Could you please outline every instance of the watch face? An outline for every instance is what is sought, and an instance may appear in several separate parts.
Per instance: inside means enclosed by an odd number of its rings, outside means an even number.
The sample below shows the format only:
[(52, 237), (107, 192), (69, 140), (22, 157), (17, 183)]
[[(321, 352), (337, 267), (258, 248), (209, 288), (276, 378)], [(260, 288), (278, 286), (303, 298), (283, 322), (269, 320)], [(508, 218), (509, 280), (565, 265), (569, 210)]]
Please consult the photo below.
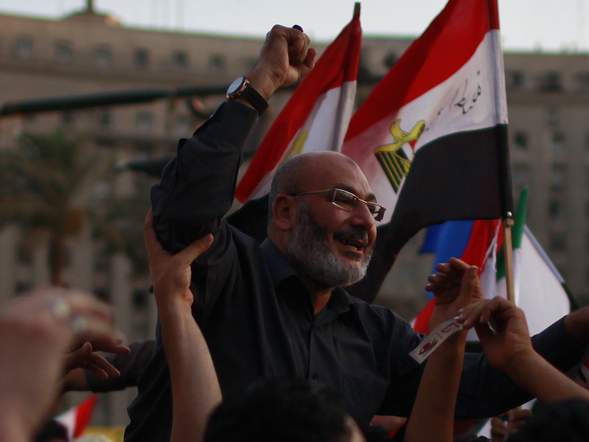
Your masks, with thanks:
[(227, 93), (228, 97), (238, 91), (241, 87), (244, 81), (244, 77), (242, 76), (234, 80), (229, 86), (226, 93)]

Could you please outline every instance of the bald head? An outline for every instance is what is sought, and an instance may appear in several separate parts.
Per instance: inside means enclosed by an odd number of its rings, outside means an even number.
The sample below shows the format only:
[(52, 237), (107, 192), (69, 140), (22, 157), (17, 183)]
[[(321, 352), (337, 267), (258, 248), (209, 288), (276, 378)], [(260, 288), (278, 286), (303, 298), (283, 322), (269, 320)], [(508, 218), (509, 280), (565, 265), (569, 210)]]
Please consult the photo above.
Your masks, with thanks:
[[(330, 151), (324, 151), (320, 152), (309, 152), (298, 155), (288, 160), (278, 167), (272, 180), (269, 198), (269, 207), (271, 207), (278, 193), (295, 194), (307, 189), (302, 185), (313, 182), (313, 178), (324, 176), (327, 170), (331, 170), (335, 167), (354, 170), (365, 178), (359, 167), (352, 159), (341, 153)], [(270, 212), (269, 210), (271, 220), (271, 209)]]

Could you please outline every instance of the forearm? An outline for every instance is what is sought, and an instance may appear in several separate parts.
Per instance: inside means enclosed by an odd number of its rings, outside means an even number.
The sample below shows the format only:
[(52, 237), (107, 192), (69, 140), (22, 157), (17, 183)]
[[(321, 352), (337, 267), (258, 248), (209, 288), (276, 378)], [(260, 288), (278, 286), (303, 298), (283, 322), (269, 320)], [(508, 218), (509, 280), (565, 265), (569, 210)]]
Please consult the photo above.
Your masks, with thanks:
[(554, 402), (574, 398), (580, 398), (585, 400), (589, 400), (589, 392), (560, 372), (537, 353), (535, 352), (530, 352), (519, 357), (511, 363), (507, 371), (510, 377), (523, 389), (529, 392), (535, 396), (541, 401), (546, 402)]
[(465, 334), (454, 336), (445, 342), (430, 356), (420, 382), (416, 399), (410, 417), (405, 437), (406, 442), (430, 441), (432, 434), (436, 434), (436, 439), (441, 442), (451, 442), (453, 438), (453, 429), (454, 415), (460, 378), (463, 366), (464, 356)]
[(189, 309), (184, 307), (168, 306), (159, 309), (163, 343), (171, 378), (173, 409), (172, 442), (190, 441), (201, 441), (203, 437), (209, 415), (212, 411), (221, 401), (221, 394), (219, 384), (210, 354), (205, 340)]
[(231, 206), (241, 154), (241, 148), (257, 117), (256, 111), (240, 103), (234, 102), (225, 102), (215, 113), (194, 135), (190, 140), (182, 140), (179, 144), (176, 158), (166, 166), (160, 183), (152, 188), (151, 197), (154, 225), (159, 240), (167, 250), (177, 252), (205, 233), (214, 232), (220, 220)]

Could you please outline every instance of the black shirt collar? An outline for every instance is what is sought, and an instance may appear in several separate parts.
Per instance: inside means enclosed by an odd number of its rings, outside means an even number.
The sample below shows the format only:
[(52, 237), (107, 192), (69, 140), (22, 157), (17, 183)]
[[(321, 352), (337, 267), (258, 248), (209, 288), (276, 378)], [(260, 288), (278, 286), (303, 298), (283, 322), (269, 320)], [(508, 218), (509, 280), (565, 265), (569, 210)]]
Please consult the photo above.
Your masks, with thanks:
[[(300, 281), (300, 279), (295, 271), (286, 258), (276, 246), (267, 237), (262, 243), (260, 247), (265, 261), (268, 268), (275, 287), (278, 287), (285, 279), (296, 278)], [(339, 287), (334, 289), (329, 302), (326, 308), (338, 314), (343, 313), (349, 310), (351, 305), (354, 301), (352, 297), (347, 293), (345, 289)]]

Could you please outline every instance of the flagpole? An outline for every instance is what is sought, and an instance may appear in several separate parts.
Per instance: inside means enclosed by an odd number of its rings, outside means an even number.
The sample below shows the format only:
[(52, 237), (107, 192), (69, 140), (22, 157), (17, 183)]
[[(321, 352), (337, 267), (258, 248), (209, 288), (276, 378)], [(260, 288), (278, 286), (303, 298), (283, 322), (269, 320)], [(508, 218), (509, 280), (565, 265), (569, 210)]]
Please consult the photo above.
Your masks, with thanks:
[[(504, 237), (504, 255), (506, 279), (507, 299), (511, 302), (515, 303), (514, 278), (513, 273), (513, 253), (512, 228), (514, 224), (512, 186), (511, 180), (508, 141), (506, 110), (505, 111), (505, 121), (501, 117), (500, 109), (506, 105), (506, 99), (503, 57), (498, 32), (492, 36), (491, 40), (493, 47), (493, 51), (496, 57), (495, 74), (495, 106), (497, 114), (498, 128), (498, 136), (499, 170), (500, 188), (504, 217), (503, 215)], [(489, 17), (493, 17), (497, 22), (497, 32), (499, 29), (499, 19), (498, 4), (497, 0), (487, 0), (489, 11)]]
[(505, 218), (503, 219), (504, 235), (504, 257), (506, 281), (507, 297), (508, 301), (515, 303), (514, 279), (513, 274), (513, 257), (512, 234), (512, 228), (514, 224), (514, 220), (512, 212), (507, 212)]

